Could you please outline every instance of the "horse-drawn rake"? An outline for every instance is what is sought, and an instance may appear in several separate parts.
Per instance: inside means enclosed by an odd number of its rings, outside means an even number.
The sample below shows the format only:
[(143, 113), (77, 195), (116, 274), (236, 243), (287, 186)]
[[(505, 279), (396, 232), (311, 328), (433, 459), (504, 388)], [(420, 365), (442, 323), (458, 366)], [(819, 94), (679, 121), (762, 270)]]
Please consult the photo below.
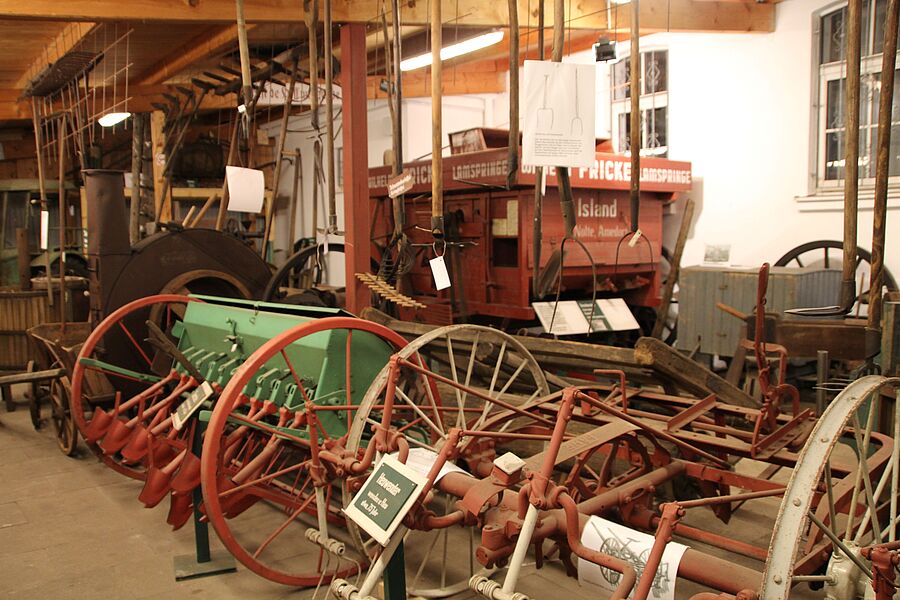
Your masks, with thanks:
[[(249, 569), (273, 581), (298, 586), (330, 585), (337, 598), (368, 598), (400, 542), (405, 540), (407, 576), (413, 595), (437, 597), (469, 589), (495, 600), (526, 598), (519, 579), (527, 556), (537, 569), (552, 561), (586, 584), (598, 584), (617, 598), (671, 598), (677, 582), (690, 581), (709, 590), (704, 597), (783, 598), (801, 589), (844, 599), (863, 595), (872, 573), (871, 548), (894, 548), (898, 518), (900, 405), (883, 400), (898, 381), (870, 375), (847, 386), (818, 418), (795, 402), (795, 390), (782, 383), (772, 385), (761, 408), (725, 405), (714, 396), (691, 398), (629, 385), (624, 373), (604, 371), (582, 385), (561, 387), (563, 374), (545, 374), (530, 353), (512, 336), (476, 325), (439, 328), (409, 343), (384, 327), (329, 311), (210, 298), (152, 297), (126, 306), (104, 320), (84, 345), (72, 380), (73, 411), (83, 437), (109, 466), (145, 482), (140, 497), (150, 507), (170, 495), (169, 523), (181, 527), (193, 514), (192, 491), (202, 485), (201, 514), (213, 525), (226, 548)], [(426, 477), (425, 488), (384, 545), (343, 513), (384, 455), (391, 455)], [(88, 376), (114, 381), (115, 398), (92, 404), (81, 390)], [(767, 374), (766, 347), (758, 337), (761, 373)], [(733, 524), (753, 520), (756, 538)], [(129, 333), (145, 323), (149, 341)]]

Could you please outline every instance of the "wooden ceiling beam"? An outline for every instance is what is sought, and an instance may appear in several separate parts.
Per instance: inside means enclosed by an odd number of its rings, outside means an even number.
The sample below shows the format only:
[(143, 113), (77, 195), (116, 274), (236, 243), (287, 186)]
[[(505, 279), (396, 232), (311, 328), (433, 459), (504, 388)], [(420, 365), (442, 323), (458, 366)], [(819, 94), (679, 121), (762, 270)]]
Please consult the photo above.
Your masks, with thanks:
[[(0, 2), (0, 18), (21, 18), (80, 21), (117, 21), (198, 22), (212, 24), (231, 24), (235, 18), (234, 0), (198, 0), (192, 4), (181, 0), (26, 0)], [(775, 7), (773, 3), (695, 0), (641, 0), (641, 29), (648, 31), (772, 32), (774, 28)], [(443, 0), (448, 25), (491, 27), (506, 26), (508, 21), (506, 4), (500, 2), (485, 2), (481, 0)], [(567, 27), (575, 29), (628, 29), (630, 10), (613, 7), (613, 17), (608, 20), (606, 7), (590, 0), (574, 0), (567, 15)], [(245, 14), (248, 22), (265, 23), (303, 23), (304, 15), (298, 0), (245, 0)], [(378, 23), (383, 0), (336, 0), (333, 12), (335, 22)], [(429, 25), (428, 3), (408, 1), (402, 8), (402, 21), (404, 26)], [(519, 21), (526, 27), (537, 21), (537, 8), (527, 0), (519, 0)], [(552, 11), (547, 11), (546, 26), (552, 26)]]
[(16, 88), (23, 89), (40, 73), (49, 66), (74, 48), (92, 31), (96, 24), (92, 22), (74, 22), (65, 25), (58, 34), (43, 47), (39, 55), (30, 62), (15, 84)]
[[(195, 63), (203, 60), (221, 51), (226, 47), (236, 42), (238, 34), (236, 25), (215, 25), (200, 35), (190, 40), (166, 56), (137, 77), (133, 83), (137, 85), (153, 85), (163, 83), (180, 73)], [(248, 32), (257, 26), (254, 24), (248, 24)]]
[[(133, 113), (150, 112), (154, 110), (153, 103), (168, 103), (162, 93), (175, 94), (174, 86), (156, 85), (150, 86), (129, 86), (129, 93), (128, 110)], [(21, 91), (16, 89), (0, 89), (0, 121), (30, 120), (32, 115), (30, 99), (21, 99)], [(236, 109), (237, 100), (235, 95), (218, 96), (214, 94), (207, 94), (201, 106), (201, 110), (228, 109)]]
[[(506, 91), (506, 81), (505, 72), (493, 69), (493, 61), (483, 61), (462, 66), (475, 68), (460, 68), (456, 70), (449, 66), (445, 72), (442, 88), (444, 96), (489, 93), (501, 93)], [(430, 76), (430, 69), (425, 69), (420, 72), (405, 74), (402, 80), (403, 98), (430, 97), (431, 93)], [(382, 99), (387, 98), (387, 94), (381, 89), (382, 76), (368, 76), (367, 81), (367, 99)]]

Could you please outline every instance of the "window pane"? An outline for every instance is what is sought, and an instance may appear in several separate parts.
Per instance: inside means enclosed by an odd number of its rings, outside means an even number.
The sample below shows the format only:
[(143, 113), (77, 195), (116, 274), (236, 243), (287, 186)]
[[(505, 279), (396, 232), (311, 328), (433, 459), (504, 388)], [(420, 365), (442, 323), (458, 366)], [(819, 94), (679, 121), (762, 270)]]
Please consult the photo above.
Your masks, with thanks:
[(894, 79), (894, 89), (892, 101), (892, 122), (896, 122), (900, 121), (900, 69), (895, 70)]
[(871, 53), (872, 54), (880, 54), (883, 48), (884, 28), (884, 24), (886, 8), (886, 0), (876, 0), (875, 7), (875, 21), (873, 47)]
[[(843, 128), (845, 119), (844, 108), (846, 100), (845, 79), (828, 81), (826, 92), (826, 117), (825, 130)], [(871, 88), (877, 85), (878, 74), (873, 81), (872, 76), (863, 76), (860, 87), (860, 107), (859, 111), (860, 125), (869, 124), (869, 101), (873, 90), (877, 102), (877, 87)]]
[(824, 178), (827, 180), (837, 180), (843, 178), (843, 153), (844, 153), (842, 132), (826, 133), (825, 156), (825, 171)]
[(630, 97), (629, 83), (630, 75), (630, 62), (628, 57), (619, 61), (613, 65), (612, 72), (613, 101), (622, 100)]
[(650, 94), (667, 90), (667, 51), (654, 51), (643, 54), (644, 72), (644, 93)]
[(844, 33), (846, 17), (846, 8), (842, 8), (823, 17), (821, 29), (821, 57), (820, 59), (822, 64), (838, 61), (843, 59), (844, 47)]
[[(847, 8), (845, 7), (821, 17), (820, 58), (821, 64), (844, 60), (846, 43), (845, 36), (847, 25)], [(874, 52), (871, 51), (873, 43), (869, 33), (871, 3), (866, 0), (862, 4), (861, 49), (863, 57), (880, 51), (880, 49)], [(884, 9), (882, 5), (882, 20)], [(879, 49), (882, 42), (878, 42)], [(880, 0), (883, 6), (884, 0)], [(883, 24), (879, 27), (883, 30)]]
[(628, 152), (630, 149), (630, 114), (622, 112), (618, 116), (618, 146), (619, 152)]
[(666, 156), (668, 143), (667, 142), (667, 108), (661, 107), (644, 111), (643, 115), (644, 121), (644, 132), (645, 146), (647, 150), (644, 154), (655, 156)]
[(889, 168), (889, 174), (891, 177), (896, 176), (900, 176), (900, 126), (892, 126), (891, 138)]
[(827, 82), (826, 107), (826, 118), (825, 129), (836, 129), (844, 127), (844, 121), (843, 108), (845, 99), (844, 88), (844, 79), (838, 80), (831, 80)]

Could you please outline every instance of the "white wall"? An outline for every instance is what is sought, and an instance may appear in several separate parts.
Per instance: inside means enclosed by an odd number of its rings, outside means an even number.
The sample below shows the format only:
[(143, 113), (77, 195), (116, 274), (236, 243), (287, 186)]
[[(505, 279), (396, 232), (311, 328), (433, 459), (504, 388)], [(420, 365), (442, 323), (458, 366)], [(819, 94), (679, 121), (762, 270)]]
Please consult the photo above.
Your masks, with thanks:
[[(813, 13), (835, 2), (819, 0), (793, 0), (776, 5), (776, 30), (770, 34), (657, 34), (641, 38), (642, 48), (659, 47), (669, 50), (669, 158), (691, 161), (702, 192), (692, 194), (697, 204), (695, 224), (682, 261), (684, 265), (701, 263), (705, 244), (730, 243), (733, 263), (752, 266), (777, 259), (788, 250), (804, 242), (820, 239), (842, 239), (842, 203), (838, 198), (817, 196), (810, 180), (811, 111), (815, 110), (813, 51)], [(886, 263), (895, 276), (900, 275), (900, 202), (893, 196), (889, 203)], [(872, 217), (871, 200), (860, 199), (859, 245), (871, 249)], [(609, 94), (598, 96), (598, 116), (609, 112)]]

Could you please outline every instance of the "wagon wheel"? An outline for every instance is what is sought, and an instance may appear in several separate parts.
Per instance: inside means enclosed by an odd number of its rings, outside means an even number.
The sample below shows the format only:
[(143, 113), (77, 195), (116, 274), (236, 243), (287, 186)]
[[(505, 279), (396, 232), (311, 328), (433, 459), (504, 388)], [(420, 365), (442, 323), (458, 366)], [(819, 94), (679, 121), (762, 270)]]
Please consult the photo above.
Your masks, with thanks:
[[(778, 267), (790, 266), (807, 267), (813, 266), (825, 268), (842, 269), (842, 252), (843, 246), (842, 242), (835, 240), (818, 240), (799, 245), (786, 253), (773, 264)], [(871, 252), (857, 246), (857, 268), (855, 278), (857, 285), (861, 278), (863, 282), (862, 289), (858, 291), (857, 299), (866, 304), (868, 299), (871, 265)], [(885, 267), (883, 282), (890, 292), (898, 289), (897, 284), (889, 270)]]
[[(263, 301), (279, 302), (287, 295), (280, 291), (282, 287), (296, 287), (292, 284), (297, 283), (302, 272), (312, 269), (323, 270), (319, 265), (324, 263), (324, 246), (316, 244), (302, 249), (294, 254), (275, 272), (267, 285), (263, 295)], [(344, 244), (329, 244), (329, 252), (335, 252), (344, 253)], [(317, 274), (315, 279), (321, 276)]]
[[(39, 430), (41, 426), (41, 398), (40, 394), (41, 390), (40, 384), (36, 381), (29, 382), (25, 394), (29, 402), (29, 409), (31, 422), (35, 430)], [(35, 361), (29, 360), (26, 366), (26, 372), (33, 373), (37, 370)]]
[[(866, 376), (852, 383), (837, 395), (817, 422), (797, 460), (776, 520), (759, 597), (764, 600), (787, 597), (795, 577), (819, 574), (823, 556), (832, 555), (825, 577), (829, 577), (836, 560), (857, 562), (863, 573), (871, 572), (870, 566), (859, 558), (858, 549), (863, 545), (898, 540), (898, 497), (900, 486), (900, 404), (881, 406), (881, 389), (900, 384), (900, 378)], [(891, 432), (887, 435), (878, 433), (878, 429)]]
[[(524, 404), (550, 392), (543, 372), (530, 352), (514, 338), (500, 331), (476, 325), (452, 325), (434, 330), (412, 341), (397, 356), (412, 363), (426, 366), (444, 381), (408, 366), (401, 370), (396, 392), (392, 427), (402, 431), (411, 448), (437, 453), (448, 429), (455, 426), (482, 430), (491, 426), (510, 428), (509, 412), (500, 405), (448, 385), (450, 380), (486, 397), (517, 405)], [(468, 530), (468, 540), (450, 541), (451, 529), (439, 529), (431, 532), (409, 531), (405, 548), (410, 595), (435, 598), (448, 596), (465, 590), (471, 577), (484, 571), (473, 561), (475, 542), (472, 529)], [(356, 452), (369, 442), (371, 425), (381, 422), (386, 388), (390, 373), (389, 365), (381, 371), (367, 392), (354, 419), (347, 444), (348, 451)], [(472, 471), (488, 467), (497, 450), (491, 442), (481, 438), (463, 443), (458, 465)], [(454, 499), (436, 490), (429, 509), (440, 515), (454, 510)], [(357, 528), (353, 522), (347, 522), (350, 535), (371, 555), (377, 551), (377, 544)], [(469, 560), (460, 560), (458, 546), (461, 542), (469, 551)], [(344, 506), (350, 503), (353, 491), (345, 487)]]
[[(215, 404), (205, 435), (201, 459), (201, 477), (205, 512), (226, 548), (246, 567), (266, 579), (292, 586), (312, 586), (359, 572), (366, 558), (350, 546), (340, 560), (306, 538), (306, 530), (315, 524), (320, 507), (330, 525), (330, 537), (340, 537), (338, 530), (345, 520), (340, 512), (342, 481), (323, 487), (319, 498), (310, 475), (310, 438), (306, 423), (305, 396), (319, 406), (332, 406), (336, 409), (318, 411), (317, 439), (324, 445), (345, 437), (352, 413), (369, 384), (393, 352), (405, 345), (405, 339), (381, 325), (354, 318), (334, 317), (307, 322), (284, 332), (264, 344), (237, 369)], [(260, 375), (276, 383), (280, 392), (256, 393)], [(324, 362), (316, 350), (326, 344)]]
[[(148, 423), (158, 423), (168, 415), (174, 402), (194, 386), (171, 371), (171, 359), (146, 342), (146, 320), (152, 315), (163, 331), (170, 332), (183, 315), (185, 304), (201, 300), (177, 295), (158, 295), (139, 299), (127, 304), (113, 312), (94, 329), (83, 345), (75, 363), (71, 384), (71, 413), (80, 434), (89, 447), (111, 468), (132, 478), (144, 479), (147, 460), (128, 459), (123, 453), (129, 454), (129, 443), (138, 441)], [(154, 451), (161, 463), (171, 448), (160, 443)]]
[(77, 445), (78, 434), (76, 425), (72, 415), (70, 402), (71, 394), (71, 387), (67, 377), (63, 377), (52, 380), (50, 389), (51, 421), (59, 447), (66, 456), (74, 456)]

